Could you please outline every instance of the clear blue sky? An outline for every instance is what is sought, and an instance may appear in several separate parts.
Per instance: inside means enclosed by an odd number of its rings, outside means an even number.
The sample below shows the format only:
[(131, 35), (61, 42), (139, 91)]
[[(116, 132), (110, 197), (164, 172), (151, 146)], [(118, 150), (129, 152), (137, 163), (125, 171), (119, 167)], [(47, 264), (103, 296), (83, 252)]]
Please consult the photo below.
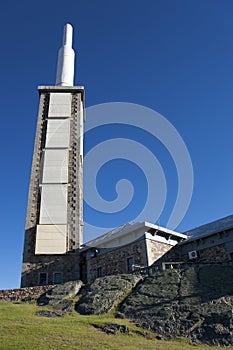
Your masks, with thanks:
[[(0, 87), (1, 105), (1, 199), (0, 205), (1, 223), (0, 288), (19, 287), (27, 197), (38, 105), (37, 85), (54, 85), (56, 70), (57, 51), (61, 44), (63, 26), (67, 21), (73, 24), (75, 33), (74, 46), (76, 53), (76, 85), (84, 85), (86, 90), (86, 106), (117, 101), (136, 103), (156, 110), (169, 120), (181, 135), (189, 151), (192, 160), (195, 178), (193, 196), (188, 212), (177, 230), (184, 231), (219, 218), (233, 213), (232, 196), (233, 166), (232, 156), (233, 142), (232, 132), (233, 124), (233, 0), (144, 0), (146, 1), (131, 0), (43, 1), (25, 1), (2, 2), (0, 16), (0, 34), (1, 54), (0, 69), (1, 83)], [(171, 201), (166, 204), (165, 214), (161, 218), (161, 224), (165, 225), (169, 210), (174, 200), (172, 193), (176, 184), (171, 171), (164, 169), (165, 174), (171, 182), (168, 186), (171, 192)], [(118, 166), (112, 164), (113, 168), (110, 173), (115, 174), (118, 169), (131, 167), (137, 175), (135, 182), (143, 176), (133, 165), (119, 160)], [(100, 173), (98, 178), (101, 194), (107, 198), (113, 185), (102, 179)], [(85, 206), (84, 220), (90, 223), (95, 215)], [(109, 217), (115, 227), (121, 224), (119, 217)], [(163, 164), (163, 150), (157, 156)], [(123, 128), (119, 132), (122, 138), (127, 131)], [(90, 138), (86, 142), (86, 151), (91, 144)], [(94, 140), (104, 138), (100, 131), (100, 136), (95, 136)], [(148, 139), (136, 132), (141, 140)], [(109, 162), (105, 171), (108, 172)], [(127, 221), (127, 215), (122, 217)]]

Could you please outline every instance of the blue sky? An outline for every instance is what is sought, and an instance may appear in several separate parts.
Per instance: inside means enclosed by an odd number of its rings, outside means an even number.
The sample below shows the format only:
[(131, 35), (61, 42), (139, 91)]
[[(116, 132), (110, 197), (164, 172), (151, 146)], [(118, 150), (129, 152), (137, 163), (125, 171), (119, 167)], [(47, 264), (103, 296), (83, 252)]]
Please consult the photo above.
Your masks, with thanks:
[[(28, 188), (38, 105), (37, 85), (55, 85), (57, 52), (61, 44), (63, 25), (68, 21), (74, 26), (74, 48), (76, 52), (76, 85), (85, 85), (86, 106), (112, 102), (131, 102), (148, 107), (160, 113), (174, 126), (182, 137), (191, 156), (195, 180), (192, 200), (187, 213), (177, 230), (184, 231), (233, 213), (232, 196), (233, 163), (232, 159), (233, 97), (233, 2), (228, 0), (131, 0), (43, 1), (23, 1), (4, 2), (1, 6), (0, 23), (1, 63), (0, 67), (1, 81), (0, 89), (1, 97), (1, 200), (0, 204), (1, 222), (0, 288), (19, 287)], [(121, 177), (128, 177), (135, 186), (142, 183), (139, 194), (135, 192), (135, 205), (131, 204), (123, 216), (102, 216), (97, 219), (97, 213), (85, 206), (84, 219), (88, 222), (108, 220), (108, 225), (119, 226), (122, 220), (130, 221), (134, 217), (133, 210), (141, 211), (137, 204), (144, 200), (146, 190), (142, 171), (129, 162), (117, 160), (115, 164), (107, 163), (96, 179), (101, 194), (108, 200), (114, 199), (114, 183)], [(152, 140), (141, 131), (130, 131), (133, 137), (153, 149), (162, 165), (167, 178), (168, 194), (164, 212), (160, 219), (160, 224), (165, 225), (171, 211), (177, 189), (177, 180), (174, 167), (170, 162), (169, 156), (157, 140)], [(106, 137), (106, 133), (112, 137), (127, 137), (127, 127), (116, 128), (112, 130), (104, 129), (86, 137), (85, 143), (86, 151), (96, 142), (102, 142)]]

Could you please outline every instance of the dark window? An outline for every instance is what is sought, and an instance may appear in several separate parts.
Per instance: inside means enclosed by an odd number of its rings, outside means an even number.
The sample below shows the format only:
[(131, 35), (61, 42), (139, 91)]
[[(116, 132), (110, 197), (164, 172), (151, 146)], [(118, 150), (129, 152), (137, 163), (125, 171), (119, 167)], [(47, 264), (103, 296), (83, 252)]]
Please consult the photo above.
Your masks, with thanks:
[(61, 284), (62, 282), (62, 273), (60, 273), (56, 272), (55, 274), (54, 272), (54, 279), (53, 277), (54, 281), (53, 280), (54, 284)]
[(102, 277), (103, 275), (102, 267), (98, 267), (97, 270), (97, 277)]
[(133, 257), (129, 257), (128, 259), (127, 257), (127, 272), (132, 272), (133, 271), (134, 259)]
[(47, 283), (47, 273), (42, 272), (40, 273), (39, 274), (39, 285), (46, 285)]

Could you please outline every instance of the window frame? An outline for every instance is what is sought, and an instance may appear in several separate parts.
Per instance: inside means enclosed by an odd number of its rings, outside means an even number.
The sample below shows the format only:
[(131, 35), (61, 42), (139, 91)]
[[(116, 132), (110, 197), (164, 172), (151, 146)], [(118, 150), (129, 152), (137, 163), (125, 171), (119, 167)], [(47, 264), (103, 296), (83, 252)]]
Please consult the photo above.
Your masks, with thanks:
[(97, 267), (97, 271), (96, 269), (97, 274), (97, 278), (103, 277), (103, 268), (104, 267), (101, 266)]
[[(133, 272), (133, 266), (135, 263), (135, 261), (134, 256), (129, 256), (129, 258), (128, 256), (126, 260), (127, 272), (129, 273)], [(129, 262), (132, 260), (132, 263)]]
[[(41, 286), (48, 285), (48, 273), (46, 272), (39, 272), (38, 279), (38, 285)], [(45, 283), (41, 283), (41, 276), (44, 275), (46, 276), (45, 281)]]
[[(53, 275), (53, 284), (62, 284), (63, 282), (63, 273), (58, 271), (59, 272), (54, 272)], [(55, 275), (58, 275), (58, 273), (61, 277), (61, 282), (55, 282)]]

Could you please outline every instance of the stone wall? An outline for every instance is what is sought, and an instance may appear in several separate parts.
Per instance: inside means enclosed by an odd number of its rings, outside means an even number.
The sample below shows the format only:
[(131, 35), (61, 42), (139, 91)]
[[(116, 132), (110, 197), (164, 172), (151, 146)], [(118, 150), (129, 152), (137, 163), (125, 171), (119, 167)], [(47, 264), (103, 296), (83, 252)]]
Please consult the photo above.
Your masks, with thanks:
[(108, 251), (100, 250), (95, 257), (91, 257), (91, 254), (86, 253), (87, 281), (88, 282), (94, 281), (96, 277), (104, 276), (122, 274), (129, 273), (127, 263), (127, 259), (132, 257), (134, 261), (134, 268), (137, 269), (150, 266), (163, 255), (173, 247), (169, 244), (160, 242), (152, 239), (147, 239), (143, 236), (141, 239), (134, 242), (130, 244), (114, 249)]
[(103, 251), (98, 255), (92, 258), (87, 256), (86, 266), (87, 268), (87, 280), (89, 283), (94, 281), (98, 276), (97, 271), (98, 267), (102, 269), (102, 276), (115, 275), (128, 273), (127, 264), (127, 259), (133, 256), (134, 260), (134, 265), (147, 266), (147, 256), (146, 252), (145, 239), (134, 242), (128, 245), (113, 249), (108, 252)]
[(185, 261), (189, 260), (188, 253), (192, 251), (197, 251), (197, 261), (227, 261), (232, 259), (233, 253), (233, 229), (221, 231), (203, 236), (197, 236), (192, 239), (185, 241), (178, 245), (179, 253), (181, 260)]
[(46, 117), (48, 113), (49, 103), (49, 94), (41, 94), (40, 98), (40, 102), (38, 114), (37, 126), (34, 146), (34, 150), (31, 171), (30, 184), (28, 196), (28, 201), (25, 232), (23, 260), (27, 260), (29, 256), (35, 252), (36, 229), (36, 225), (39, 219), (40, 201), (40, 190), (39, 186), (40, 176), (41, 175), (40, 170), (41, 154), (43, 149), (45, 145), (46, 127)]
[[(159, 259), (158, 263), (165, 262), (179, 262), (198, 263), (205, 262), (203, 263), (212, 262), (227, 262), (231, 259), (229, 250), (227, 248), (227, 243), (220, 243), (213, 240), (207, 237), (209, 241), (209, 247), (207, 244), (204, 246), (197, 241), (193, 241), (176, 245)], [(188, 253), (192, 251), (197, 251), (197, 257), (194, 259), (190, 259)]]
[(169, 244), (164, 243), (153, 240), (148, 239), (146, 240), (148, 259), (148, 266), (152, 265), (152, 264), (169, 251), (171, 250), (172, 246)]
[(31, 301), (36, 299), (42, 294), (55, 287), (54, 285), (49, 285), (45, 286), (40, 286), (24, 288), (5, 290), (0, 290), (0, 300), (11, 301)]
[(224, 261), (228, 260), (228, 256), (224, 244), (223, 244), (201, 250), (199, 250), (199, 259), (204, 259), (207, 261)]
[(62, 272), (62, 284), (69, 281), (76, 280), (80, 279), (79, 266), (79, 255), (76, 253), (69, 253), (62, 255), (48, 255), (32, 256), (27, 270), (22, 274), (22, 279), (27, 287), (36, 286), (39, 284), (39, 273), (47, 273), (47, 284), (53, 284), (54, 282), (53, 278), (55, 272)]
[(69, 168), (68, 175), (69, 179), (68, 196), (68, 221), (70, 230), (68, 238), (68, 250), (78, 249), (83, 242), (83, 223), (82, 219), (83, 213), (82, 214), (83, 191), (82, 185), (83, 181), (83, 175), (82, 152), (83, 132), (82, 128), (83, 122), (83, 106), (82, 95), (79, 93), (72, 93), (72, 100), (70, 124), (70, 143), (71, 147), (69, 153)]
[[(213, 246), (200, 249), (200, 247), (198, 246), (195, 247), (192, 243), (192, 249), (189, 250), (196, 250), (197, 252), (197, 258), (192, 260), (196, 260), (198, 262), (224, 262), (229, 261), (229, 255), (226, 249), (226, 247), (224, 243), (216, 245)], [(187, 246), (186, 249), (184, 252), (181, 246), (180, 248), (180, 260), (185, 262), (190, 261), (187, 250)]]

